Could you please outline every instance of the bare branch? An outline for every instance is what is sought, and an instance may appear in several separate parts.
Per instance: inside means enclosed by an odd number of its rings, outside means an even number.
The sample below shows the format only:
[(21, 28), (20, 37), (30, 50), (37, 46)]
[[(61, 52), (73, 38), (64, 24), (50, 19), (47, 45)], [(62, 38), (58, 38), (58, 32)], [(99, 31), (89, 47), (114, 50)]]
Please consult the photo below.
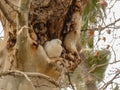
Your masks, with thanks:
[(15, 72), (20, 74), (24, 76), (28, 81), (31, 85), (33, 89), (34, 90), (35, 90), (35, 88), (32, 82), (28, 76), (28, 75), (23, 72), (16, 70)]
[(103, 67), (109, 64), (114, 64), (118, 62), (120, 62), (120, 60), (116, 60), (118, 61), (114, 60), (116, 61), (110, 63), (106, 63), (98, 65), (93, 66), (89, 71), (89, 73), (95, 72), (94, 71), (98, 68)]
[(114, 77), (105, 84), (104, 83), (104, 87), (103, 85), (101, 89), (104, 90), (108, 87), (108, 85), (112, 83), (117, 77), (119, 74), (120, 76), (120, 70), (118, 73), (114, 75)]
[(1, 0), (0, 2), (0, 9), (5, 17), (8, 21), (10, 23), (13, 25), (17, 25), (16, 24), (10, 17), (8, 11), (7, 13), (7, 9), (3, 4)]
[(104, 27), (101, 28), (104, 29), (110, 27), (108, 26), (116, 25), (114, 24), (120, 21), (120, 18), (119, 18), (113, 22), (109, 24)]
[(69, 83), (71, 86), (73, 90), (75, 90), (75, 88), (73, 84), (72, 83), (69, 73), (67, 74), (69, 82)]
[(5, 1), (12, 9), (18, 13), (18, 9), (19, 7), (15, 5), (11, 2), (9, 0), (5, 0)]
[(53, 84), (57, 87), (60, 87), (60, 85), (52, 78), (41, 73), (31, 72), (24, 72), (16, 70), (12, 70), (8, 71), (0, 72), (0, 77), (3, 76), (11, 75), (16, 76), (23, 76), (30, 82), (32, 81), (28, 78), (31, 77), (40, 77), (48, 81)]
[[(103, 30), (110, 27), (110, 26), (115, 25), (118, 21), (119, 23), (120, 19), (119, 17), (118, 19), (111, 23), (103, 27), (100, 27), (101, 30)], [(93, 30), (98, 31), (100, 29), (98, 28), (92, 28)], [(87, 31), (92, 29), (90, 28), (91, 29), (80, 30), (83, 31)]]

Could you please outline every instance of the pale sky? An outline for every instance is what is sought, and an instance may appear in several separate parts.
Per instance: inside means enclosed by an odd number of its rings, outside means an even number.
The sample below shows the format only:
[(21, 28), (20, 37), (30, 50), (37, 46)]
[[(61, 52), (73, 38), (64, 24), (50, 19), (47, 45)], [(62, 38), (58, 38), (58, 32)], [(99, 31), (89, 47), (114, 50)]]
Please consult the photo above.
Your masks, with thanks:
[[(118, 29), (113, 29), (111, 34), (107, 34), (107, 32), (105, 31), (101, 32), (104, 34), (100, 36), (102, 37), (106, 37), (106, 42), (103, 41), (103, 40), (99, 42), (98, 41), (99, 49), (104, 48), (107, 46), (105, 45), (109, 45), (113, 47), (113, 50), (110, 48), (111, 53), (112, 51), (111, 55), (110, 62), (113, 62), (115, 60), (115, 56), (117, 60), (120, 60), (120, 30)], [(105, 25), (112, 23), (110, 22), (116, 21), (114, 20), (120, 18), (120, 0), (118, 1), (117, 2), (111, 10), (112, 11), (108, 14), (107, 14), (107, 18), (105, 22), (107, 24)], [(120, 69), (120, 63), (115, 63), (117, 64), (109, 65), (108, 67), (105, 74), (104, 82), (106, 82), (110, 80), (111, 80), (111, 78), (116, 74), (111, 74), (113, 73), (117, 70), (115, 69)], [(115, 80), (113, 81), (116, 82), (120, 85), (120, 78)], [(110, 86), (105, 90), (112, 90)], [(109, 5), (108, 8), (115, 0), (111, 0), (112, 2), (111, 3), (111, 4), (107, 4)], [(120, 26), (120, 22), (115, 25)], [(116, 56), (114, 55), (113, 51), (114, 49)], [(97, 37), (95, 37), (95, 42), (97, 39)], [(110, 0), (108, 0), (105, 1), (111, 1)], [(108, 13), (109, 11), (106, 12)], [(97, 36), (97, 31), (96, 34)]]
[(3, 30), (2, 32), (3, 29), (0, 21), (0, 37), (3, 36)]

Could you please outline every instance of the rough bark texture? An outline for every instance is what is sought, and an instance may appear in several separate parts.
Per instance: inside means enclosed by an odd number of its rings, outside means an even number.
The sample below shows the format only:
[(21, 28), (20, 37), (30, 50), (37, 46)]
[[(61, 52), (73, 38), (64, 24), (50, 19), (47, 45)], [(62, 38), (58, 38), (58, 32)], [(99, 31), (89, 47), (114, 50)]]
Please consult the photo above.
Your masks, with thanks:
[[(67, 73), (73, 72), (77, 66), (81, 63), (80, 68), (80, 74), (87, 87), (87, 90), (96, 90), (96, 86), (92, 76), (88, 73), (88, 69), (84, 62), (85, 59), (82, 58), (79, 53), (80, 49), (80, 42), (79, 42), (81, 26), (82, 24), (82, 17), (84, 10), (85, 7), (88, 1), (86, 0), (19, 0), (19, 3), (14, 0), (9, 0), (17, 7), (11, 7), (11, 3), (9, 3), (5, 0), (0, 0), (0, 4), (4, 6), (5, 7), (0, 7), (1, 11), (0, 15), (0, 19), (2, 22), (5, 32), (5, 45), (6, 43), (5, 49), (2, 49), (1, 52), (8, 52), (4, 55), (5, 57), (6, 58), (0, 57), (5, 60), (4, 62), (3, 71), (10, 70), (19, 70), (27, 72), (38, 72), (47, 75), (56, 80), (60, 80), (57, 78), (61, 78), (63, 79), (61, 80), (66, 79), (62, 77)], [(28, 90), (26, 89), (33, 90), (57, 90), (61, 88), (55, 86), (51, 83), (43, 79), (38, 77), (34, 78), (29, 78), (32, 80), (29, 82), (23, 77), (4, 76), (6, 77), (0, 81), (2, 82), (0, 87), (4, 90)], [(51, 53), (50, 54), (51, 50), (56, 51), (56, 53)], [(11, 15), (6, 15), (11, 11), (13, 11), (14, 12), (9, 14)], [(50, 47), (47, 47), (47, 43), (48, 45)], [(52, 47), (55, 45), (57, 47)], [(30, 82), (32, 82), (32, 86)]]

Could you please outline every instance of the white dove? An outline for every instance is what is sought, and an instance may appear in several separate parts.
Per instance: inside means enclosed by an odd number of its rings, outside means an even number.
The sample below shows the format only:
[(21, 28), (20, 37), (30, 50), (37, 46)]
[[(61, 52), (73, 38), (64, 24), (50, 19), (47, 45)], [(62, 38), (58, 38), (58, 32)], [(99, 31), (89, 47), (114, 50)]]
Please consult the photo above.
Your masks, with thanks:
[(62, 41), (58, 39), (54, 39), (50, 41), (47, 41), (44, 46), (44, 48), (48, 56), (48, 57), (53, 58), (59, 57), (61, 55), (62, 51), (62, 45), (61, 47)]

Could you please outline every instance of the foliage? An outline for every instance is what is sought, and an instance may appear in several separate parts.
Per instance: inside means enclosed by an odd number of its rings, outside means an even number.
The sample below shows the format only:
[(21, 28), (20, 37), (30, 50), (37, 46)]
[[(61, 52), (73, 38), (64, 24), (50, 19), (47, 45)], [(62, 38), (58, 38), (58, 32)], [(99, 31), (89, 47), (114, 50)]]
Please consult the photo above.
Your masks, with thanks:
[(85, 9), (83, 17), (84, 25), (83, 24), (83, 29), (87, 29), (90, 23), (95, 23), (96, 21), (95, 17), (97, 13), (100, 9), (100, 6), (99, 8), (97, 4), (98, 0), (91, 0)]
[(102, 8), (101, 5), (98, 4), (99, 0), (91, 0), (87, 6), (86, 6), (83, 17), (83, 22), (84, 20), (83, 25), (83, 30), (84, 30), (88, 29), (91, 24), (96, 24), (97, 23), (97, 19), (98, 17), (101, 18), (106, 18), (104, 17), (105, 15), (105, 10), (104, 9), (106, 8)]
[[(80, 37), (82, 44), (83, 47), (86, 47), (86, 45), (91, 48), (93, 48), (93, 41), (94, 31), (95, 31), (94, 28), (97, 28), (97, 22), (99, 21), (97, 21), (99, 17), (102, 21), (106, 16), (105, 13), (105, 8), (102, 7), (98, 4), (99, 0), (91, 0), (87, 6), (86, 6), (83, 17), (83, 26), (82, 24), (81, 36), (80, 34), (81, 38)], [(89, 34), (92, 32), (93, 34)]]
[[(88, 32), (88, 29), (93, 23), (95, 25), (97, 21), (96, 22), (97, 13), (101, 13), (99, 12), (100, 10), (100, 8), (97, 4), (98, 0), (91, 0), (85, 9), (83, 17), (83, 22), (84, 20), (82, 28), (81, 32), (82, 31), (80, 36), (81, 36), (82, 47), (83, 45), (85, 48), (86, 44), (92, 48), (93, 46), (93, 38), (89, 38), (88, 34), (87, 36)], [(89, 31), (93, 31), (94, 30), (89, 30)]]
[[(86, 62), (89, 68), (90, 68), (90, 72), (95, 66), (103, 65), (100, 67), (95, 68), (92, 72), (89, 73), (93, 73), (91, 74), (95, 77), (96, 81), (100, 82), (101, 81), (103, 80), (104, 74), (105, 71), (107, 66), (108, 60), (109, 58), (108, 57), (110, 56), (110, 52), (106, 50), (103, 50), (99, 51), (101, 50), (97, 51), (88, 50), (84, 51), (84, 55), (86, 56)], [(72, 78), (71, 77), (73, 83), (74, 82), (76, 85), (77, 90), (86, 90), (84, 84), (84, 82), (83, 82), (81, 77), (80, 76), (79, 69), (80, 71), (79, 67), (73, 72), (75, 73), (71, 74)]]
[(108, 58), (110, 54), (110, 52), (106, 50), (102, 50), (100, 51), (94, 51), (96, 52), (90, 51), (85, 51), (84, 53), (86, 56), (86, 61), (88, 65), (88, 67), (92, 69), (93, 68), (98, 67), (96, 69), (92, 71), (93, 74), (99, 82), (100, 81), (103, 79), (104, 73), (106, 69), (108, 61)]
[[(94, 31), (92, 30), (88, 30), (90, 31), (85, 31), (81, 32), (80, 36), (80, 40), (82, 43), (82, 47), (86, 48), (87, 45), (89, 48), (93, 48), (93, 43), (94, 37)], [(93, 34), (89, 34), (92, 32)]]

